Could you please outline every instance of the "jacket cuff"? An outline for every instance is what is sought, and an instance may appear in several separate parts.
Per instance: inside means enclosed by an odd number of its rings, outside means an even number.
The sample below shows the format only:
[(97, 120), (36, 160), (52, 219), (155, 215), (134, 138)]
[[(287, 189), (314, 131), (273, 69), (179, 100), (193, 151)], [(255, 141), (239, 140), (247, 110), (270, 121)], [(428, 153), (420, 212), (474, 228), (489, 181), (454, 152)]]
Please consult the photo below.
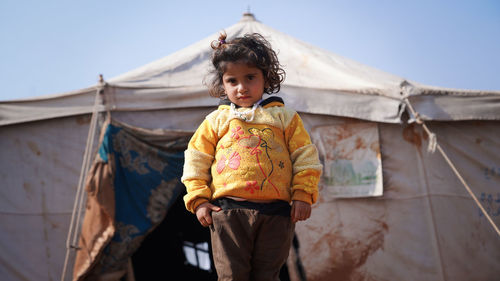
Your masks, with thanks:
[(196, 214), (196, 209), (202, 204), (206, 202), (209, 202), (209, 200), (205, 198), (199, 198), (191, 202), (189, 210), (191, 212), (194, 214)]
[(306, 203), (311, 204), (315, 201), (313, 201), (313, 196), (310, 194), (302, 190), (295, 190), (294, 192), (293, 190), (292, 201), (301, 201)]

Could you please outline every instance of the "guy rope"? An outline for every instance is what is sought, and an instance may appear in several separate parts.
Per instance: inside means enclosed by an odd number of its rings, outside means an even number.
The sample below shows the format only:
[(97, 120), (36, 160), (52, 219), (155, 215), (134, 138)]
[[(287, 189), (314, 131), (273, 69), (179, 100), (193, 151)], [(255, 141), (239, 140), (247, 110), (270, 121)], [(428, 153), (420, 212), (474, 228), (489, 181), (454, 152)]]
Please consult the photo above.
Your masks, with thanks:
[(460, 181), (481, 211), (487, 219), (500, 238), (500, 231), (498, 227), (486, 211), (462, 176), (437, 141), (435, 133), (431, 132), (418, 112), (415, 111), (415, 110), (407, 98), (403, 99), (411, 113), (414, 117), (417, 124), (421, 125), (429, 137), (429, 144), (428, 151), (432, 153), (437, 149)]

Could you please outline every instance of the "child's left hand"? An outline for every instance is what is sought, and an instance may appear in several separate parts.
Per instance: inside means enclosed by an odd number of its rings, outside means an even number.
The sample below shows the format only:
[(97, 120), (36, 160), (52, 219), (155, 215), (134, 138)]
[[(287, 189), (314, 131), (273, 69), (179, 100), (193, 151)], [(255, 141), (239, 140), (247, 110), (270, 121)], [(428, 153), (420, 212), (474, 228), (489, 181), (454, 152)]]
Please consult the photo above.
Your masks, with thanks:
[(309, 218), (311, 214), (311, 205), (305, 202), (299, 201), (293, 201), (291, 211), (291, 218), (294, 223), (305, 220)]

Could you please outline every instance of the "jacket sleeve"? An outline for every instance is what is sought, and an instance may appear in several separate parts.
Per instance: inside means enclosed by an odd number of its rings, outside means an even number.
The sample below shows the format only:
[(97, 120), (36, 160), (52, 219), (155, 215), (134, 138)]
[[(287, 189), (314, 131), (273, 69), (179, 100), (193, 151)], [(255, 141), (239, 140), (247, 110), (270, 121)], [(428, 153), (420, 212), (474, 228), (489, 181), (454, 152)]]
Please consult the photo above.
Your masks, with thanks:
[(295, 114), (285, 132), (285, 137), (288, 142), (288, 147), (292, 163), (293, 170), (292, 183), (292, 200), (297, 200), (312, 204), (317, 201), (318, 193), (318, 185), (322, 170), (322, 165), (321, 165), (316, 147), (311, 141), (310, 137), (304, 127), (301, 119), (299, 115)]
[(196, 208), (203, 203), (211, 200), (212, 192), (210, 188), (211, 176), (210, 170), (214, 159), (215, 151), (218, 140), (217, 135), (211, 127), (209, 122), (205, 119), (204, 121), (196, 131), (191, 139), (185, 152), (185, 161), (183, 169), (183, 175), (181, 178), (182, 183), (186, 186), (187, 193), (184, 197), (185, 206), (188, 211), (195, 213)]

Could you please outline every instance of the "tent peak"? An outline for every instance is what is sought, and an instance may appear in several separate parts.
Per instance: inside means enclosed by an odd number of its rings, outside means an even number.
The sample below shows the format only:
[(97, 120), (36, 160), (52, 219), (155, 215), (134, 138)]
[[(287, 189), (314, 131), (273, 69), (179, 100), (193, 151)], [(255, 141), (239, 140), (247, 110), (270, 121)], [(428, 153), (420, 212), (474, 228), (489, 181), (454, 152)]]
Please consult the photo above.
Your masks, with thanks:
[(254, 14), (249, 11), (246, 11), (248, 12), (243, 13), (243, 15), (240, 21), (241, 22), (257, 21), (254, 15)]

